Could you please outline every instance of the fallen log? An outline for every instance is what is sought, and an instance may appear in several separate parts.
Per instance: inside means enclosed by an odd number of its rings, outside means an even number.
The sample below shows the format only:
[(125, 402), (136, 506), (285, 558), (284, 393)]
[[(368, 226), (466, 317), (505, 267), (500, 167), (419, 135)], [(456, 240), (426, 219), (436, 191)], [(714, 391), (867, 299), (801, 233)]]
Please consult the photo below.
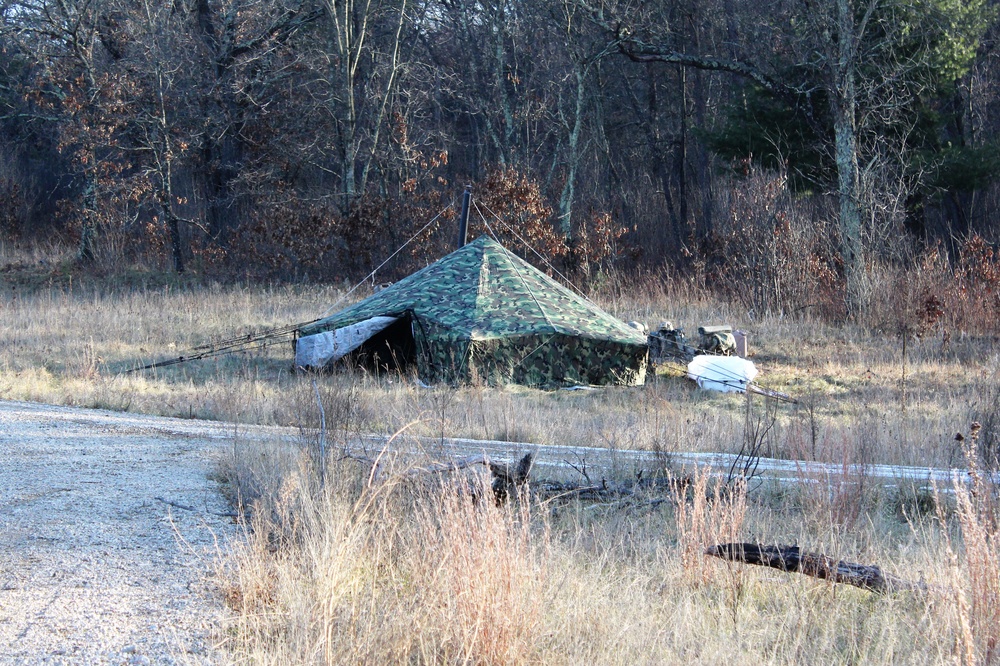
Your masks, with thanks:
[[(489, 469), (493, 479), (491, 487), (497, 503), (503, 504), (511, 495), (519, 492), (528, 482), (534, 461), (534, 452), (529, 452), (515, 462), (505, 461), (494, 461), (485, 453), (470, 456), (453, 461), (433, 462), (423, 466), (413, 466), (398, 474), (397, 478), (412, 479), (428, 476), (442, 475), (460, 471), (476, 466), (484, 466)], [(370, 466), (372, 470), (369, 475), (370, 483), (376, 483), (381, 477), (380, 460), (345, 451), (340, 458), (359, 461)]]
[(927, 583), (908, 580), (883, 572), (878, 566), (853, 563), (835, 559), (824, 554), (804, 552), (796, 546), (771, 546), (749, 543), (726, 543), (709, 547), (704, 554), (730, 561), (775, 568), (783, 571), (801, 574), (854, 586), (872, 592), (882, 594), (906, 591), (926, 593), (928, 589)]
[(599, 483), (566, 481), (539, 480), (532, 483), (533, 488), (547, 499), (575, 498), (587, 501), (608, 501), (647, 497), (652, 493), (659, 493), (671, 497), (684, 495), (690, 484), (687, 478), (653, 477), (626, 482), (615, 482), (602, 479)]

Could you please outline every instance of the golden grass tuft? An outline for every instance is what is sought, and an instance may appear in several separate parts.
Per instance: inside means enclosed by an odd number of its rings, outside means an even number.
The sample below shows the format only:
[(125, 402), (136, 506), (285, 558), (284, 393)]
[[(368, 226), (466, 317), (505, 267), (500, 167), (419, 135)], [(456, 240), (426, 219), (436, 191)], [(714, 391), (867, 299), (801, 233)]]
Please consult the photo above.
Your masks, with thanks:
[[(254, 518), (246, 542), (238, 545), (219, 570), (224, 599), (234, 612), (227, 645), (236, 657), (253, 662), (302, 663), (309, 654), (323, 663), (395, 663), (415, 660), (421, 663), (529, 663), (540, 637), (541, 590), (547, 586), (547, 534), (535, 524), (528, 504), (499, 507), (483, 498), (490, 494), (482, 479), (474, 479), (472, 487), (439, 484), (414, 486), (393, 475), (371, 484), (361, 471), (332, 465), (322, 486), (312, 460), (304, 455), (296, 459), (245, 448), (227, 462), (226, 477), (249, 483), (245, 495), (256, 495), (252, 508)], [(242, 456), (272, 460), (265, 480), (246, 468), (236, 472)], [(274, 482), (275, 492), (262, 491)], [(287, 453), (288, 445), (275, 445)]]
[(409, 570), (420, 583), (428, 608), (433, 610), (427, 621), (425, 636), (431, 640), (443, 661), (488, 664), (529, 663), (539, 641), (542, 594), (548, 583), (545, 525), (533, 531), (530, 503), (498, 507), (492, 500), (487, 480), (480, 476), (475, 480), (477, 501), (465, 492), (455, 492), (453, 488), (435, 489), (421, 498), (412, 536)]
[(740, 541), (747, 510), (746, 479), (738, 478), (730, 485), (714, 482), (708, 469), (699, 467), (694, 474), (687, 492), (677, 494), (674, 498), (675, 516), (681, 567), (693, 585), (703, 585), (709, 583), (717, 569), (716, 563), (705, 557), (705, 549), (716, 544)]
[[(962, 557), (945, 531), (945, 544), (951, 568), (953, 591), (952, 599), (960, 630), (957, 639), (960, 662), (968, 666), (983, 664), (987, 666), (1000, 663), (1000, 496), (996, 482), (979, 467), (977, 446), (981, 425), (974, 421), (969, 437), (962, 442), (968, 466), (968, 483), (956, 476), (953, 485), (955, 500), (955, 513), (962, 543)], [(942, 501), (938, 495), (938, 519), (947, 527), (947, 522)]]
[(983, 664), (988, 665), (1000, 663), (1000, 531), (994, 502), (977, 497), (966, 487), (956, 484), (955, 489), (958, 521), (960, 525), (964, 549), (964, 570), (959, 570), (954, 574), (958, 580), (955, 593), (956, 610), (961, 624), (961, 657), (964, 664)]

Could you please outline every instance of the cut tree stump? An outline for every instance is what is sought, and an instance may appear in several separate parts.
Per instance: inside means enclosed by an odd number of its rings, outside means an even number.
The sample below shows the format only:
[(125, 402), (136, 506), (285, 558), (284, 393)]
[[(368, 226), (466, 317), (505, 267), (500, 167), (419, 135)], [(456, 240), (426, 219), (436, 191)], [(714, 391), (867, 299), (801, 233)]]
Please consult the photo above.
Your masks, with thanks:
[(488, 462), (493, 478), (492, 488), (497, 504), (503, 504), (512, 495), (516, 495), (519, 491), (528, 481), (534, 461), (534, 452), (528, 452), (515, 465), (510, 463), (498, 463)]
[(777, 545), (771, 546), (749, 543), (724, 543), (707, 548), (705, 554), (730, 561), (769, 567), (850, 585), (881, 594), (908, 591), (926, 593), (928, 589), (927, 583), (908, 580), (883, 572), (878, 566), (853, 563), (835, 559), (824, 554), (803, 552), (796, 546)]

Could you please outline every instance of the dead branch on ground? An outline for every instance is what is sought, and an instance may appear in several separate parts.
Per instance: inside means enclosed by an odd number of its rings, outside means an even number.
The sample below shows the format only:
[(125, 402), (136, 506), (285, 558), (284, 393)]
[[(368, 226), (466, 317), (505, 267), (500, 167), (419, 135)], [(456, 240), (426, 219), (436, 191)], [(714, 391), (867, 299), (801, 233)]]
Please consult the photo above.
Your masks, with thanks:
[[(661, 498), (649, 501), (649, 492), (659, 492), (670, 494), (687, 492), (688, 480), (657, 476), (645, 477), (640, 473), (634, 481), (615, 482), (605, 479), (595, 482), (586, 477), (578, 481), (561, 481), (531, 478), (535, 460), (534, 451), (513, 460), (496, 460), (484, 453), (453, 460), (408, 467), (393, 478), (413, 480), (457, 472), (478, 466), (488, 467), (492, 476), (491, 487), (497, 502), (502, 503), (512, 496), (517, 496), (528, 486), (534, 495), (544, 500), (573, 499), (596, 502), (637, 503), (643, 506), (654, 507), (662, 504)], [(368, 466), (374, 470), (371, 477), (377, 480), (383, 477), (382, 460), (344, 450), (340, 456), (340, 460), (352, 460)]]

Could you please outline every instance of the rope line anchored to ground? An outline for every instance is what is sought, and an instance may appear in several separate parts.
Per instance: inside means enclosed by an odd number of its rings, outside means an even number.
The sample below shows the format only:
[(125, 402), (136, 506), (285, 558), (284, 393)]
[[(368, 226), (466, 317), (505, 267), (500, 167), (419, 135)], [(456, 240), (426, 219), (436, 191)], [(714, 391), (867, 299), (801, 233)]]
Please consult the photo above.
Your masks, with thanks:
[(211, 358), (228, 354), (258, 350), (283, 341), (293, 341), (301, 328), (321, 321), (363, 284), (371, 280), (382, 268), (453, 206), (454, 202), (446, 206), (407, 240), (377, 267), (334, 302), (323, 314), (320, 318), (270, 329), (256, 333), (250, 333), (192, 347), (187, 353), (173, 358), (124, 370), (125, 374), (181, 364), (186, 362)]

